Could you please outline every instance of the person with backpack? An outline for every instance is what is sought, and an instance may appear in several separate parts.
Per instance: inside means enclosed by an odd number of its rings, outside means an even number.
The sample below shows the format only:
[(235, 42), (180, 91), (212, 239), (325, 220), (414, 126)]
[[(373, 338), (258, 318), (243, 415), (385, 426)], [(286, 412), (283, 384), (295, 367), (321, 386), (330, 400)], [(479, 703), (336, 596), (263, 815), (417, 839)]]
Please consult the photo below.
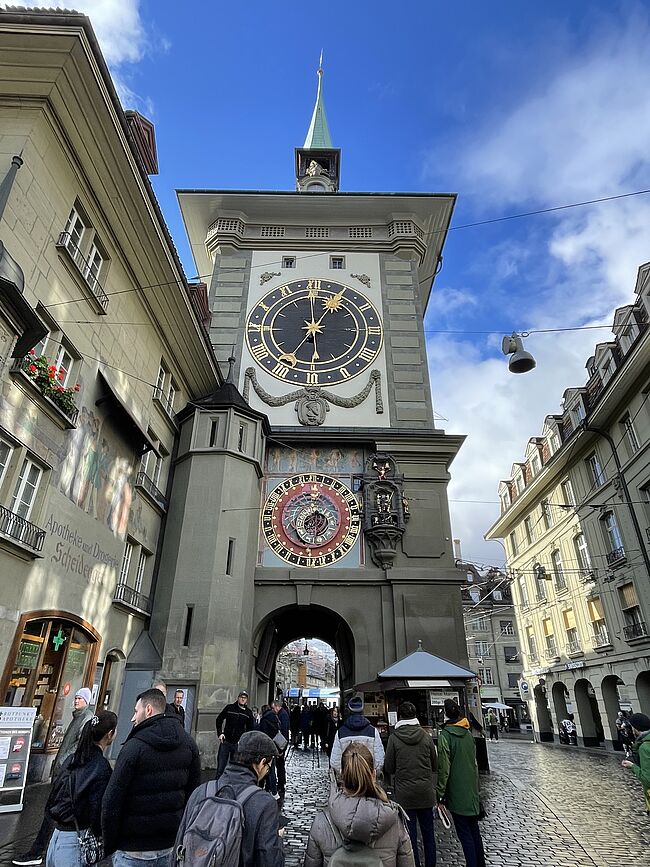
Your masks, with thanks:
[(303, 867), (415, 867), (411, 839), (407, 830), (405, 813), (399, 805), (390, 801), (385, 792), (377, 783), (373, 754), (364, 743), (353, 743), (346, 746), (341, 756), (341, 769), (342, 789), (338, 789), (333, 781), (327, 808), (318, 812), (313, 821), (308, 840)]
[(267, 735), (259, 731), (249, 731), (240, 736), (237, 749), (219, 780), (211, 781), (199, 787), (188, 801), (178, 832), (172, 855), (170, 867), (283, 867), (284, 855), (279, 831), (280, 815), (272, 795), (260, 787), (278, 753), (277, 747)]
[(83, 727), (75, 752), (64, 760), (54, 781), (46, 806), (46, 814), (55, 826), (47, 851), (46, 860), (48, 867), (79, 867), (81, 860), (79, 833), (89, 828), (97, 839), (101, 837), (101, 805), (103, 796), (111, 775), (111, 766), (102, 753), (114, 739), (118, 719), (113, 712), (99, 711)]
[(462, 715), (459, 705), (450, 698), (444, 701), (445, 722), (440, 730), (438, 740), (438, 779), (436, 793), (438, 802), (443, 804), (451, 814), (465, 857), (467, 867), (486, 867), (484, 851), (478, 821), (481, 811), (479, 796), (479, 781), (475, 742), (471, 734), (469, 721)]
[(394, 799), (408, 814), (408, 828), (411, 839), (416, 867), (421, 867), (417, 841), (417, 829), (419, 824), (423, 842), (425, 867), (436, 867), (436, 850), (434, 830), (433, 809), (436, 804), (436, 785), (437, 753), (433, 738), (422, 728), (416, 715), (416, 708), (411, 702), (405, 701), (400, 706), (398, 712), (399, 720), (389, 738), (385, 756), (384, 771), (394, 776)]
[(628, 720), (635, 738), (631, 751), (632, 759), (624, 759), (621, 766), (631, 770), (643, 786), (645, 798), (645, 812), (650, 817), (650, 718), (644, 713), (633, 713)]
[(133, 726), (120, 751), (102, 802), (102, 828), (106, 855), (113, 854), (113, 867), (166, 867), (187, 800), (200, 782), (200, 759), (197, 745), (177, 720), (166, 715), (166, 698), (158, 689), (152, 688), (140, 694), (136, 699)]
[(353, 742), (365, 744), (373, 753), (373, 766), (377, 774), (382, 772), (384, 760), (384, 749), (379, 732), (362, 713), (364, 704), (362, 696), (353, 696), (348, 703), (349, 716), (341, 726), (335, 736), (330, 757), (330, 765), (337, 773), (341, 773), (341, 761), (342, 753), (348, 744)]

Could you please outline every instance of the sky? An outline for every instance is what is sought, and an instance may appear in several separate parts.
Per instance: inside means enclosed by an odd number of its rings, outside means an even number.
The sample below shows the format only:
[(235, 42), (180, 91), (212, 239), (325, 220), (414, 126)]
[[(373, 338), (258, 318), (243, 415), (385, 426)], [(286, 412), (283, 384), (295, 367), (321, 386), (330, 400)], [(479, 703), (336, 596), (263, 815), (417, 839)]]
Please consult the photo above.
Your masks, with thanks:
[[(461, 539), (464, 558), (483, 564), (503, 565), (503, 548), (482, 538), (498, 514), (497, 484), (524, 455), (529, 437), (540, 435), (545, 415), (559, 412), (564, 389), (586, 383), (585, 363), (597, 342), (610, 339), (613, 309), (633, 301), (637, 268), (650, 258), (650, 194), (507, 220), (498, 218), (650, 189), (650, 3), (608, 0), (549, 0), (545, 2), (409, 0), (399, 5), (379, 0), (314, 5), (254, 0), (239, 4), (212, 0), (70, 0), (49, 6), (74, 7), (90, 15), (125, 108), (139, 109), (155, 122), (160, 172), (152, 181), (189, 277), (196, 276), (175, 195), (176, 188), (293, 189), (293, 147), (302, 145), (313, 108), (319, 52), (324, 49), (324, 97), (334, 145), (342, 149), (342, 189), (347, 191), (456, 192), (458, 200), (425, 320), (433, 400), (439, 428), (468, 436), (452, 466), (449, 493), (454, 537)], [(500, 349), (503, 334), (532, 332), (525, 342), (538, 367), (527, 375), (511, 375)]]

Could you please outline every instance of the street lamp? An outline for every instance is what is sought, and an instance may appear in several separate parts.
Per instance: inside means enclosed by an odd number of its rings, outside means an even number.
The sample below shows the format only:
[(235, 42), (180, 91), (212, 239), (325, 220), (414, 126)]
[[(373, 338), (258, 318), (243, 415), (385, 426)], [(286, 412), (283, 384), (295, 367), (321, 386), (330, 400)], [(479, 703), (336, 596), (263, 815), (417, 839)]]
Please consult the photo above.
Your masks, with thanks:
[(310, 652), (307, 643), (307, 639), (305, 642), (305, 646), (302, 652), (304, 656), (308, 656)]
[(511, 336), (504, 336), (502, 343), (502, 351), (504, 355), (511, 355), (508, 366), (511, 373), (524, 373), (528, 372), (536, 367), (536, 362), (533, 356), (524, 349), (522, 336), (529, 336), (526, 332), (520, 334), (513, 332)]

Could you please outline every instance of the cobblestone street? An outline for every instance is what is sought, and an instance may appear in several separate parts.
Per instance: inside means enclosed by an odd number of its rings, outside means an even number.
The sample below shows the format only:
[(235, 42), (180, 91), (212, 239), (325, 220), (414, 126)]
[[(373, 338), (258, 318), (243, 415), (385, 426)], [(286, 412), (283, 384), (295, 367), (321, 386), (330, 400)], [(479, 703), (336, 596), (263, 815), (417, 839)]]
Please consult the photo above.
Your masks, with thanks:
[[(650, 848), (650, 820), (644, 814), (641, 788), (631, 774), (622, 770), (619, 756), (597, 751), (554, 747), (512, 740), (489, 745), (492, 774), (482, 778), (482, 790), (487, 816), (482, 825), (488, 864), (494, 867), (615, 867), (647, 864)], [(316, 809), (326, 802), (329, 787), (326, 758), (321, 757), (321, 768), (310, 752), (295, 751), (287, 766), (288, 788), (283, 813), (290, 821), (286, 833), (286, 864), (290, 867), (301, 865), (308, 833)], [(21, 814), (0, 815), (0, 866), (9, 865), (16, 845), (20, 851), (30, 843), (37, 829), (48, 788), (42, 785), (27, 789), (25, 811)], [(453, 832), (446, 832), (437, 823), (438, 866), (457, 867), (465, 862)]]

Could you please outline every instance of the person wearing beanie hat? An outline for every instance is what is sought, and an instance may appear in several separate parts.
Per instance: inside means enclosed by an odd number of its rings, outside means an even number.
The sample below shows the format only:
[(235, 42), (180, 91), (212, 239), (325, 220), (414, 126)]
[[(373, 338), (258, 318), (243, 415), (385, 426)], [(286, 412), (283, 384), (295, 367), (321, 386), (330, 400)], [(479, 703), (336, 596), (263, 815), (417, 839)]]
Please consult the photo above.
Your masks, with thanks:
[(362, 743), (373, 753), (375, 770), (379, 775), (383, 769), (384, 759), (384, 748), (378, 731), (363, 714), (363, 696), (357, 695), (350, 698), (347, 704), (349, 715), (339, 729), (335, 736), (330, 757), (330, 765), (339, 775), (341, 771), (341, 764), (342, 754), (348, 744), (353, 742)]
[(633, 760), (625, 759), (622, 763), (623, 767), (631, 770), (641, 783), (644, 789), (646, 814), (650, 815), (650, 719), (645, 713), (634, 713), (628, 718), (636, 739), (632, 747)]
[[(65, 731), (60, 747), (51, 768), (51, 779), (54, 781), (66, 759), (76, 751), (85, 723), (93, 717), (93, 711), (90, 707), (92, 693), (88, 687), (82, 687), (74, 693), (74, 708), (72, 712), (72, 719)], [(29, 865), (40, 865), (43, 861), (51, 837), (54, 830), (54, 824), (46, 812), (36, 837), (26, 855), (18, 855), (12, 860), (13, 864), (22, 867)]]

